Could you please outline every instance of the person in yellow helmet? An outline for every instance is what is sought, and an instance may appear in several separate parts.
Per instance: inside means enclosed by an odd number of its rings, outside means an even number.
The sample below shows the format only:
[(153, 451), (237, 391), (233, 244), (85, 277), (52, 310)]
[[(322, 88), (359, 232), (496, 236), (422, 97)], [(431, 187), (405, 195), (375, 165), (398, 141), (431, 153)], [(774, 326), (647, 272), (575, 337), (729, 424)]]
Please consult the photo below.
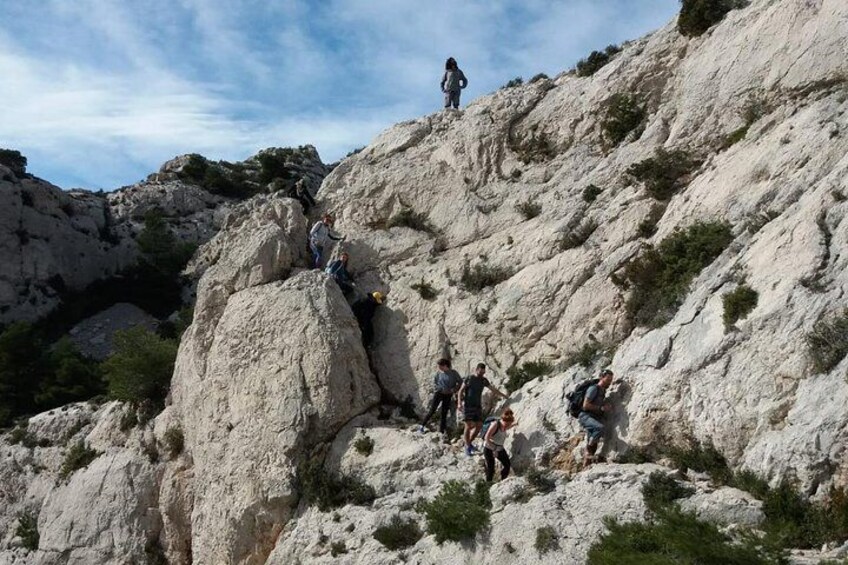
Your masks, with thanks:
[(351, 306), (353, 312), (361, 329), (363, 345), (367, 348), (373, 343), (374, 334), (373, 325), (373, 318), (377, 308), (384, 303), (385, 298), (384, 294), (379, 291), (374, 291), (366, 296), (355, 301)]

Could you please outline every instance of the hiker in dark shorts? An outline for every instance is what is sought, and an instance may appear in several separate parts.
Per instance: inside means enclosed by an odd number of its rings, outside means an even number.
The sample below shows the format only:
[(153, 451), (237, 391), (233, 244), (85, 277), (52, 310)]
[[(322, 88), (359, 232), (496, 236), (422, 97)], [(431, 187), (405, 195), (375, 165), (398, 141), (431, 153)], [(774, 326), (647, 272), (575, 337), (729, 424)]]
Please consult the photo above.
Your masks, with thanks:
[[(501, 480), (505, 479), (509, 475), (511, 467), (509, 456), (504, 447), (506, 439), (506, 433), (515, 423), (513, 411), (510, 409), (506, 409), (501, 417), (491, 422), (485, 430), (484, 435), (484, 447), (483, 452), (485, 460), (486, 470), (486, 479), (489, 483), (493, 480), (496, 456), (502, 465), (501, 474)], [(488, 418), (486, 422), (490, 422)]]
[(584, 467), (589, 466), (594, 461), (599, 442), (603, 438), (605, 430), (604, 422), (605, 415), (612, 412), (612, 405), (605, 400), (606, 392), (613, 380), (613, 372), (609, 369), (605, 369), (600, 373), (598, 383), (589, 387), (586, 391), (583, 402), (582, 409), (577, 420), (587, 433), (587, 445), (583, 463)]
[(479, 433), (483, 423), (482, 396), (484, 388), (490, 389), (493, 393), (505, 399), (509, 396), (496, 388), (485, 378), (486, 364), (480, 363), (476, 367), (475, 374), (466, 377), (459, 391), (459, 408), (464, 412), (465, 427), (464, 434), (466, 455), (471, 455), (475, 450), (472, 443)]
[(427, 423), (434, 414), (436, 410), (440, 407), (440, 424), (439, 431), (445, 435), (447, 428), (447, 417), (454, 397), (462, 384), (462, 380), (459, 374), (451, 368), (451, 363), (448, 359), (442, 358), (437, 361), (438, 372), (434, 376), (434, 392), (428, 413), (422, 421), (419, 427), (420, 432), (425, 432)]

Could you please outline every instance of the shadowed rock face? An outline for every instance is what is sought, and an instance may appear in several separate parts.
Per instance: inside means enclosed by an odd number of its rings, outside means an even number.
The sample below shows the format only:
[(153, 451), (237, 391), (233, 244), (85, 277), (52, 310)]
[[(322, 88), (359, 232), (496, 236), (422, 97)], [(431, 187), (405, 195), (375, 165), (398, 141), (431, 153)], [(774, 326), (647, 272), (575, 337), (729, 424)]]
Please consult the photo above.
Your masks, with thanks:
[[(76, 405), (31, 418), (30, 430), (54, 445), (33, 448), (0, 442), (3, 545), (0, 563), (126, 563), (162, 553), (173, 563), (396, 563), (399, 557), (373, 538), (373, 530), (399, 515), (420, 521), (414, 501), (435, 496), (445, 480), (481, 477), (480, 458), (463, 456), (461, 442), (446, 443), (408, 429), (410, 421), (375, 408), (381, 397), (427, 402), (435, 358), (450, 354), (462, 374), (483, 360), (499, 387), (512, 365), (542, 359), (555, 366), (551, 374), (524, 384), (509, 399), (518, 421), (507, 442), (516, 470), (545, 463), (556, 482), (551, 492), (535, 494), (525, 478), (513, 476), (492, 488), (491, 529), (475, 543), (437, 545), (430, 534), (403, 551), (410, 563), (580, 563), (601, 531), (603, 515), (638, 521), (646, 515), (640, 487), (660, 465), (599, 465), (575, 474), (582, 436), (575, 420), (566, 413), (565, 393), (602, 364), (610, 364), (621, 380), (609, 391), (614, 410), (604, 450), (611, 458), (635, 445), (656, 448), (670, 442), (711, 441), (734, 465), (775, 480), (794, 474), (805, 491), (818, 495), (846, 482), (844, 457), (848, 412), (847, 359), (825, 375), (813, 372), (804, 336), (821, 318), (844, 307), (848, 237), (845, 217), (848, 88), (844, 79), (848, 6), (843, 1), (755, 0), (698, 39), (684, 39), (670, 26), (632, 43), (589, 79), (568, 74), (484, 96), (461, 111), (440, 113), (393, 127), (362, 152), (342, 162), (321, 186), (322, 206), (336, 213), (359, 289), (389, 291), (376, 317), (376, 347), (366, 356), (355, 320), (337, 287), (320, 272), (305, 271), (307, 221), (293, 201), (276, 196), (259, 196), (235, 207), (188, 267), (199, 278), (194, 322), (182, 339), (168, 408), (152, 422), (124, 433), (120, 422), (128, 407)], [(672, 320), (657, 328), (634, 327), (626, 312), (627, 292), (609, 279), (641, 251), (699, 220), (720, 220), (732, 224), (733, 242), (694, 278)], [(303, 503), (295, 481), (295, 466), (314, 450), (330, 472), (357, 473), (379, 496), (369, 507), (348, 505), (325, 513)], [(625, 171), (660, 148), (688, 150), (701, 161), (667, 204), (652, 236), (646, 238), (638, 228), (656, 202)], [(694, 491), (684, 507), (731, 527), (756, 524), (763, 518), (760, 504), (738, 490), (718, 489), (694, 475), (686, 477)], [(649, 110), (643, 129), (615, 147), (603, 140), (604, 104), (616, 91), (640, 95)], [(722, 297), (743, 280), (759, 293), (758, 305), (730, 330), (723, 323)], [(55, 485), (68, 440), (83, 440), (102, 454), (63, 485)], [(35, 511), (45, 546), (26, 552), (13, 531), (20, 510)], [(503, 274), (477, 293), (464, 287), (463, 271), (477, 268)], [(739, 141), (727, 147), (726, 139), (746, 123), (740, 114), (753, 97), (766, 102)], [(569, 354), (594, 341), (615, 350), (580, 367)], [(430, 231), (383, 226), (405, 209), (420, 215)], [(533, 546), (539, 527), (556, 531), (559, 545), (543, 555)], [(591, 224), (596, 225), (583, 243), (566, 250), (559, 243), (564, 235)], [(184, 431), (184, 452), (166, 455), (167, 432), (176, 427)], [(844, 556), (835, 550), (792, 558), (797, 564)], [(529, 201), (541, 207), (529, 220), (515, 206)], [(437, 293), (426, 299), (411, 286), (429, 283)], [(593, 202), (582, 197), (589, 183), (603, 189)], [(374, 443), (368, 455), (355, 447), (364, 434)]]

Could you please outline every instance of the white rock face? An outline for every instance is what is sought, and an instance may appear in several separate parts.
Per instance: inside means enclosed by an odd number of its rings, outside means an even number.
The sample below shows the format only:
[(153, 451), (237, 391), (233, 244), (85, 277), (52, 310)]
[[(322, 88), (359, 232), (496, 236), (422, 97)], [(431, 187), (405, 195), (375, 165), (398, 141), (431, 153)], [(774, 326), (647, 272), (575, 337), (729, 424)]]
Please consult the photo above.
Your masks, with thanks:
[(755, 528), (763, 522), (764, 516), (762, 509), (762, 502), (754, 498), (749, 494), (736, 488), (724, 487), (709, 493), (705, 492), (696, 494), (680, 503), (681, 508), (687, 511), (693, 511), (700, 519), (720, 524), (728, 525), (745, 526)]
[[(670, 441), (713, 441), (730, 461), (775, 479), (793, 472), (810, 491), (847, 481), (843, 456), (848, 426), (847, 359), (827, 375), (813, 375), (804, 338), (822, 316), (841, 312), (848, 283), (848, 225), (846, 221), (848, 99), (843, 56), (848, 48), (848, 5), (837, 0), (760, 0), (730, 14), (712, 30), (696, 40), (679, 36), (673, 24), (628, 46), (592, 78), (569, 74), (481, 97), (460, 112), (443, 112), (392, 127), (362, 152), (342, 162), (323, 183), (324, 207), (337, 213), (339, 230), (348, 235), (352, 266), (367, 283), (390, 292), (387, 307), (377, 319), (376, 376), (397, 399), (411, 395), (420, 408), (427, 402), (434, 359), (448, 353), (463, 372), (484, 360), (499, 383), (512, 364), (544, 359), (565, 368), (568, 355), (593, 340), (618, 346), (611, 366), (626, 382), (627, 390), (608, 449), (659, 443), (658, 430)], [(641, 250), (700, 220), (730, 221), (735, 238), (729, 248), (697, 277), (673, 321), (658, 329), (631, 328), (625, 309), (627, 294), (609, 279)], [(671, 199), (652, 239), (639, 238), (638, 227), (655, 201), (624, 172), (659, 149), (687, 149), (703, 160), (687, 187)], [(615, 92), (637, 93), (647, 101), (648, 116), (644, 132), (614, 148), (603, 145), (600, 130), (606, 100)], [(759, 305), (731, 331), (724, 331), (721, 299), (742, 278), (759, 293)], [(475, 294), (461, 288), (463, 269), (486, 265), (508, 270), (509, 279)], [(373, 228), (405, 208), (424, 215), (437, 236), (398, 226), (387, 231)], [(728, 135), (743, 125), (741, 111), (751, 98), (762, 98), (766, 109), (737, 144), (719, 150)], [(599, 225), (582, 246), (560, 251), (557, 238), (589, 220)], [(541, 206), (541, 214), (527, 221), (515, 206), (529, 200)], [(435, 300), (425, 301), (410, 286), (425, 281), (439, 293)], [(589, 183), (603, 190), (593, 203), (581, 198)], [(548, 141), (552, 156), (533, 152), (533, 139)], [(753, 234), (745, 226), (761, 217), (766, 225)], [(816, 288), (805, 282), (815, 277), (821, 284)]]

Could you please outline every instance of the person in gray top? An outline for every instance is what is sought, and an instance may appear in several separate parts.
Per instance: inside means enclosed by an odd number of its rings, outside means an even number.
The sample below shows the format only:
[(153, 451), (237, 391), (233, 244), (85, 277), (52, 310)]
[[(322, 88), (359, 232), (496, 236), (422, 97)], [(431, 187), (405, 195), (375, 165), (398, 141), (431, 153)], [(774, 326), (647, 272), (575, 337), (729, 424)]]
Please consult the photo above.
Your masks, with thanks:
[(441, 407), (440, 416), (440, 433), (445, 434), (447, 427), (447, 416), (451, 406), (454, 396), (458, 391), (462, 383), (462, 380), (459, 374), (451, 368), (451, 363), (448, 359), (442, 358), (437, 361), (438, 372), (434, 376), (434, 392), (428, 413), (422, 421), (419, 427), (420, 432), (425, 432), (427, 423), (434, 414), (437, 408)]
[(606, 392), (613, 380), (613, 372), (609, 369), (605, 369), (600, 373), (598, 383), (589, 387), (586, 391), (581, 411), (577, 420), (587, 433), (587, 446), (583, 464), (584, 468), (590, 465), (594, 460), (598, 445), (605, 432), (604, 420), (606, 415), (612, 411), (612, 405), (605, 400)]
[(445, 96), (445, 103), (444, 107), (458, 109), (460, 102), (460, 96), (461, 90), (467, 86), (468, 82), (463, 72), (459, 69), (454, 57), (449, 57), (446, 62), (444, 74), (441, 81), (441, 89)]

